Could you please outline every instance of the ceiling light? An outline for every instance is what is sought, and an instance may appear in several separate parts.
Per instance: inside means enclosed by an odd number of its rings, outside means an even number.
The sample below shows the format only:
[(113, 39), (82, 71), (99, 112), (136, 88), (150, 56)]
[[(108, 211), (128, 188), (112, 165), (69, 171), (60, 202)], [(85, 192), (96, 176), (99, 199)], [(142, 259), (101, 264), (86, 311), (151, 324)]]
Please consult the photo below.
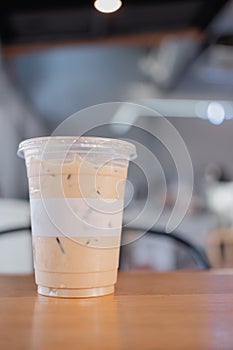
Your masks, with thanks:
[(122, 5), (122, 4), (121, 0), (96, 0), (94, 3), (94, 7), (99, 11), (105, 13), (111, 13), (117, 11)]
[(219, 125), (224, 121), (225, 115), (225, 111), (223, 105), (218, 102), (210, 102), (207, 109), (207, 117), (212, 124)]

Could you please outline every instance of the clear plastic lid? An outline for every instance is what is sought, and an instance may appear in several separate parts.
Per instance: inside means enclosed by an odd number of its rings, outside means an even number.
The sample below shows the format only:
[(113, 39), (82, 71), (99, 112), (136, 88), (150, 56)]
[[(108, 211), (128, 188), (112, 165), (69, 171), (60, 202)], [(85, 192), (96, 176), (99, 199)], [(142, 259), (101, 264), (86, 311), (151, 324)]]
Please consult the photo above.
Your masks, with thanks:
[(33, 156), (39, 156), (44, 153), (49, 153), (56, 154), (65, 152), (83, 154), (90, 152), (97, 155), (100, 154), (106, 154), (111, 155), (125, 159), (131, 160), (136, 158), (136, 149), (135, 145), (129, 142), (121, 140), (110, 138), (94, 137), (64, 136), (57, 136), (53, 137), (47, 136), (49, 137), (43, 137), (33, 138), (22, 141), (19, 145), (17, 155), (22, 158)]

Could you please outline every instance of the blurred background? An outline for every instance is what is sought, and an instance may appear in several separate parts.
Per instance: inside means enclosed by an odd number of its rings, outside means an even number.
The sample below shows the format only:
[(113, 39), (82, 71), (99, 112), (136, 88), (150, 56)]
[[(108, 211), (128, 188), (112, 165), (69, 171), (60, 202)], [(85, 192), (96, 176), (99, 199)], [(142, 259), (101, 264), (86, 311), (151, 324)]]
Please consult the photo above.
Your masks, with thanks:
[[(80, 109), (105, 102), (124, 101), (140, 101), (156, 110), (173, 124), (184, 140), (192, 159), (194, 175), (194, 191), (188, 212), (175, 233), (206, 253), (212, 267), (233, 268), (233, 151), (233, 1), (179, 0), (124, 0), (120, 9), (112, 13), (102, 13), (93, 6), (93, 1), (36, 1), (29, 4), (22, 0), (16, 5), (10, 1), (2, 7), (0, 15), (0, 131), (1, 146), (0, 151), (0, 226), (2, 230), (30, 226), (26, 172), (24, 162), (16, 156), (18, 143), (25, 138), (48, 135), (66, 118)], [(121, 269), (143, 268), (161, 271), (173, 269), (198, 268), (197, 264), (186, 248), (166, 237), (148, 235), (122, 248)], [(166, 178), (167, 192), (164, 211), (155, 229), (163, 230), (176, 199), (177, 189), (177, 176), (175, 166), (162, 144), (140, 132), (103, 129), (95, 133), (101, 136), (130, 138), (150, 148), (160, 162)], [(33, 270), (30, 231), (23, 231), (0, 235), (0, 272), (25, 273)], [(146, 200), (148, 190), (145, 177), (133, 164), (129, 170), (129, 178), (135, 189), (132, 203), (125, 212), (124, 221), (128, 222)], [(153, 189), (154, 205), (146, 212), (142, 221), (145, 226), (148, 218), (154, 215), (161, 199), (159, 178), (155, 172)], [(140, 126), (166, 133), (160, 118), (143, 116)], [(124, 234), (134, 235), (133, 230)], [(151, 164), (144, 164), (149, 170)]]

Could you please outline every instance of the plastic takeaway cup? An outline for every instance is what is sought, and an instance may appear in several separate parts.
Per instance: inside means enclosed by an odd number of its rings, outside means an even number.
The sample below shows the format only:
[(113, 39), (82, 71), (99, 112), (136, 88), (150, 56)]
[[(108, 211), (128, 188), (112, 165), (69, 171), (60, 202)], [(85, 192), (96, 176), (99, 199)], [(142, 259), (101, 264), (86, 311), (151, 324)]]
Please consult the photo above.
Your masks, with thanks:
[(94, 297), (113, 293), (117, 278), (122, 222), (124, 191), (129, 161), (136, 157), (136, 150), (134, 145), (128, 142), (116, 139), (92, 137), (65, 137), (45, 137), (26, 140), (19, 144), (18, 155), (25, 158), (29, 185), (35, 278), (39, 294), (57, 297)]

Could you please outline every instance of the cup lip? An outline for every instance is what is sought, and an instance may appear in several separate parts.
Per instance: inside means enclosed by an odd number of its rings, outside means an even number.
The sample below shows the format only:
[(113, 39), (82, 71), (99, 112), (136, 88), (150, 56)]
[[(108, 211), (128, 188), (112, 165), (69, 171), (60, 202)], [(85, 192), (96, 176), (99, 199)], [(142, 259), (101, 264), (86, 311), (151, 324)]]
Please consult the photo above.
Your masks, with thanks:
[(73, 151), (85, 152), (91, 149), (95, 148), (96, 153), (105, 151), (107, 152), (112, 151), (116, 153), (120, 156), (127, 159), (131, 160), (137, 157), (135, 144), (124, 140), (119, 139), (102, 137), (92, 136), (45, 136), (43, 137), (39, 137), (31, 138), (21, 141), (18, 147), (17, 155), (21, 158), (25, 158), (25, 151), (30, 150), (37, 150), (37, 155), (40, 151), (44, 151), (43, 147), (49, 142), (59, 145), (61, 148), (64, 144), (64, 148), (72, 144), (72, 147), (75, 148)]

